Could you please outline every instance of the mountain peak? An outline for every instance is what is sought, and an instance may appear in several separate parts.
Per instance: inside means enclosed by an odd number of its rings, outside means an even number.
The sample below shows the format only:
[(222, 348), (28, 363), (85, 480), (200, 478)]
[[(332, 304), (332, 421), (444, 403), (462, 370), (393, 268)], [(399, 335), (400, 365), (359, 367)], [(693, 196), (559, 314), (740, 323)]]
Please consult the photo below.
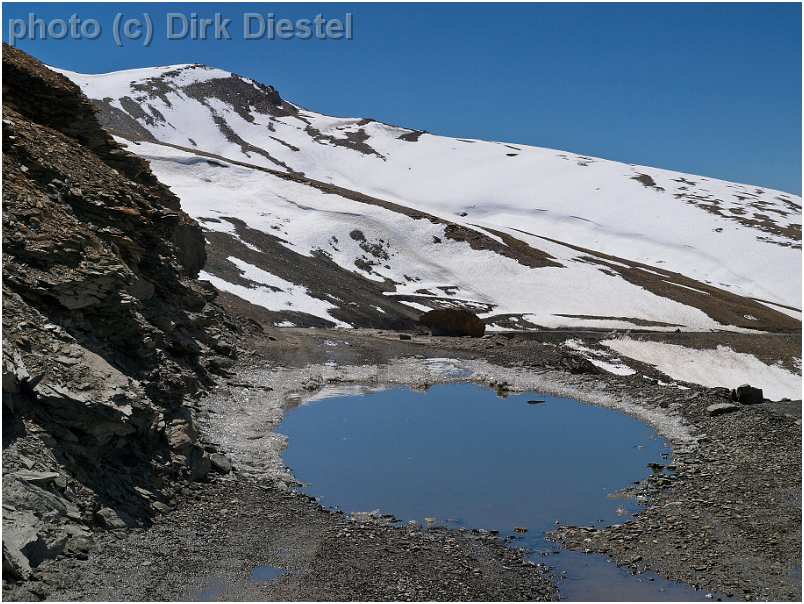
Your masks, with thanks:
[(779, 330), (799, 323), (800, 269), (801, 229), (801, 198), (779, 191), (531, 146), (438, 136), (366, 119), (334, 117), (310, 111), (284, 100), (274, 88), (214, 67), (190, 64), (94, 76), (68, 73), (94, 102), (107, 129), (137, 144), (128, 148), (150, 160), (159, 177), (176, 191), (190, 214), (204, 225), (211, 243), (207, 275), (217, 286), (274, 313), (278, 323), (380, 326), (425, 309), (457, 306), (480, 312), (489, 325), (501, 327), (612, 327)]
[(53, 67), (49, 68), (64, 75), (79, 85), (85, 93), (91, 92), (91, 97), (114, 98), (127, 93), (135, 95), (158, 81), (177, 90), (190, 85), (209, 81), (236, 79), (251, 85), (258, 85), (255, 81), (222, 69), (198, 63), (125, 69), (113, 72), (94, 74), (84, 74)]

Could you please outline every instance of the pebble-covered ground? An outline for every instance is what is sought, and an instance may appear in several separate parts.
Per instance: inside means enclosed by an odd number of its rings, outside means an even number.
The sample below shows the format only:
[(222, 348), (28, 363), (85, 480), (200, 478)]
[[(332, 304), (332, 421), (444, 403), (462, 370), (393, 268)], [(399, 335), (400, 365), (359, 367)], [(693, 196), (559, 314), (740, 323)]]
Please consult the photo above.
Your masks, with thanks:
[[(67, 558), (43, 568), (28, 595), (60, 600), (329, 600), (352, 601), (401, 600), (473, 600), (498, 601), (555, 599), (556, 591), (545, 567), (536, 567), (489, 534), (390, 527), (378, 520), (356, 521), (323, 509), (309, 498), (242, 480), (218, 480), (208, 485), (194, 485), (176, 509), (151, 528), (104, 533), (87, 562)], [(268, 565), (288, 572), (271, 582), (258, 582), (248, 579), (255, 568)], [(13, 592), (13, 598), (27, 595)]]
[[(414, 385), (466, 379), (456, 368), (474, 373), (474, 379), (498, 388), (542, 388), (622, 410), (652, 424), (674, 447), (674, 457), (646, 483), (623, 486), (647, 506), (644, 512), (628, 523), (604, 529), (558, 526), (552, 538), (573, 549), (603, 553), (635, 572), (648, 570), (736, 599), (800, 600), (801, 522), (801, 402), (746, 404), (713, 414), (711, 407), (729, 402), (723, 391), (691, 385), (669, 386), (653, 368), (628, 361), (638, 373), (621, 377), (596, 371), (559, 344), (567, 335), (493, 335), (483, 339), (414, 337), (401, 341), (397, 333), (372, 331), (278, 330), (250, 347), (254, 350), (210, 396), (195, 403), (195, 414), (209, 448), (229, 454), (234, 471), (207, 484), (185, 484), (176, 502), (151, 528), (98, 532), (87, 560), (67, 556), (42, 564), (24, 589), (3, 593), (13, 599), (182, 599), (204, 597), (221, 599), (456, 600), (538, 600), (558, 597), (551, 575), (493, 537), (476, 533), (388, 526), (372, 518), (347, 519), (285, 489), (294, 480), (281, 461), (282, 439), (271, 432), (287, 408), (314, 394), (325, 384), (347, 387), (384, 381)], [(275, 566), (289, 572), (272, 582), (252, 583), (248, 577), (256, 566)]]

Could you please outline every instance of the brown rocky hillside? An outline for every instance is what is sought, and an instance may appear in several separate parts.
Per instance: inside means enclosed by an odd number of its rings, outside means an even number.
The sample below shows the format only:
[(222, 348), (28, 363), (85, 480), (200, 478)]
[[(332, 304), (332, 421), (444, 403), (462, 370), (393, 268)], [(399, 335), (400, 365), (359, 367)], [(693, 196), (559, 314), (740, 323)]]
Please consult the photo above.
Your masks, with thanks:
[(25, 579), (41, 560), (63, 554), (85, 557), (94, 528), (147, 523), (171, 498), (174, 480), (202, 479), (213, 465), (210, 453), (197, 442), (189, 399), (212, 384), (212, 373), (223, 371), (235, 354), (237, 326), (213, 302), (217, 291), (195, 279), (205, 260), (204, 238), (197, 224), (180, 209), (178, 199), (152, 175), (147, 162), (126, 152), (100, 127), (91, 104), (74, 84), (21, 51), (3, 46), (3, 578)]

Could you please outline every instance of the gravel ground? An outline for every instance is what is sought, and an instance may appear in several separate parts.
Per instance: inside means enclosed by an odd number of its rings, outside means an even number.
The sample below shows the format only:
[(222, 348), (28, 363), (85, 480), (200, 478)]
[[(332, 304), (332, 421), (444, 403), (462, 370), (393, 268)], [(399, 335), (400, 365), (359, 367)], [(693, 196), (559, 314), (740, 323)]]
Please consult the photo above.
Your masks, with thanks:
[[(280, 458), (285, 442), (272, 431), (287, 410), (324, 387), (353, 388), (401, 382), (424, 388), (429, 383), (464, 380), (470, 371), (476, 381), (514, 390), (536, 388), (619, 409), (653, 425), (674, 447), (673, 463), (630, 491), (647, 505), (645, 511), (628, 523), (600, 530), (558, 526), (552, 537), (570, 548), (603, 553), (635, 572), (649, 571), (739, 599), (800, 600), (801, 544), (801, 402), (741, 406), (729, 414), (710, 416), (706, 407), (727, 401), (721, 391), (686, 385), (684, 390), (656, 382), (664, 376), (649, 367), (628, 362), (640, 373), (626, 377), (603, 374), (567, 361), (568, 351), (556, 345), (568, 337), (596, 338), (587, 334), (496, 335), (482, 340), (433, 338), (414, 335), (411, 341), (400, 341), (398, 333), (373, 331), (277, 330), (252, 345), (255, 353), (195, 409), (206, 442), (230, 455), (236, 471), (208, 484), (189, 484), (175, 507), (150, 528), (99, 533), (89, 559), (63, 558), (41, 565), (27, 590), (3, 591), (8, 599), (193, 599), (202, 596), (221, 599), (456, 600), (516, 600), (555, 599), (557, 595), (550, 575), (492, 536), (468, 532), (391, 527), (371, 519), (347, 519), (287, 490), (294, 480)], [(274, 582), (258, 584), (247, 580), (252, 569), (269, 564), (290, 572)], [(793, 345), (764, 342), (756, 335), (759, 348), (779, 350)], [(708, 334), (714, 347), (718, 334)]]
[(734, 413), (698, 420), (697, 424), (705, 429), (707, 434), (693, 453), (675, 455), (672, 476), (666, 477), (657, 474), (657, 482), (669, 481), (668, 489), (647, 485), (649, 507), (632, 522), (606, 529), (563, 527), (554, 532), (555, 539), (572, 548), (604, 553), (634, 570), (654, 569), (667, 576), (732, 597), (756, 600), (800, 600), (801, 528), (801, 429), (794, 419), (761, 408), (745, 407)]
[[(40, 582), (33, 590), (57, 600), (325, 600), (542, 600), (554, 598), (555, 590), (546, 570), (523, 561), (521, 555), (488, 534), (389, 527), (377, 521), (358, 522), (323, 509), (307, 497), (241, 480), (219, 479), (211, 484), (194, 486), (180, 504), (150, 529), (107, 532), (86, 562), (66, 558), (40, 574)], [(256, 567), (269, 565), (287, 572), (274, 582), (258, 582), (248, 579)]]
[[(750, 600), (801, 600), (801, 401), (742, 406), (729, 414), (711, 416), (706, 408), (728, 401), (724, 392), (690, 384), (668, 387), (644, 378), (673, 382), (650, 366), (627, 359), (627, 363), (639, 372), (633, 376), (557, 373), (566, 352), (558, 345), (569, 337), (580, 337), (589, 345), (609, 334), (546, 331), (540, 334), (504, 334), (482, 339), (449, 339), (415, 335), (411, 342), (400, 342), (393, 332), (373, 332), (348, 338), (346, 361), (355, 362), (407, 356), (487, 359), (492, 365), (468, 361), (464, 365), (522, 389), (533, 387), (573, 394), (579, 399), (616, 407), (654, 425), (674, 446), (673, 464), (630, 492), (647, 503), (645, 511), (633, 520), (618, 527), (594, 531), (579, 527), (560, 527), (552, 536), (569, 548), (602, 553), (635, 572), (649, 570), (726, 596)], [(727, 334), (670, 334), (648, 334), (648, 338), (699, 348), (713, 348), (720, 344), (793, 368), (802, 348), (800, 334)], [(341, 361), (337, 347), (323, 347), (319, 361)], [(376, 339), (384, 343), (377, 351)]]

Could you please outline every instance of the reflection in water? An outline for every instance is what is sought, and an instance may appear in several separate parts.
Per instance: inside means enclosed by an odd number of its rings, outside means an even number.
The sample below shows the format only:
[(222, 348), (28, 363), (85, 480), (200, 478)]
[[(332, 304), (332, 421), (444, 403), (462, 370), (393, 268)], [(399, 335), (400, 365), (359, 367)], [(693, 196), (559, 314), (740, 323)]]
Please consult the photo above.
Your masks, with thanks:
[(285, 570), (272, 566), (265, 565), (261, 566), (258, 566), (254, 568), (250, 576), (250, 580), (254, 582), (268, 582), (276, 579), (281, 576), (286, 574)]
[(299, 480), (309, 485), (304, 491), (321, 499), (322, 504), (352, 512), (380, 510), (405, 521), (492, 530), (534, 550), (534, 560), (547, 563), (557, 571), (562, 599), (607, 600), (680, 600), (703, 599), (705, 594), (682, 584), (665, 581), (648, 573), (635, 577), (599, 556), (562, 551), (543, 537), (555, 524), (606, 525), (624, 521), (640, 508), (633, 500), (613, 498), (610, 494), (650, 474), (648, 463), (661, 461), (670, 451), (650, 427), (620, 413), (571, 400), (532, 392), (498, 398), (493, 391), (471, 384), (436, 385), (426, 393), (398, 387), (361, 396), (341, 396), (306, 404), (288, 413), (279, 430), (289, 437), (285, 460)]

